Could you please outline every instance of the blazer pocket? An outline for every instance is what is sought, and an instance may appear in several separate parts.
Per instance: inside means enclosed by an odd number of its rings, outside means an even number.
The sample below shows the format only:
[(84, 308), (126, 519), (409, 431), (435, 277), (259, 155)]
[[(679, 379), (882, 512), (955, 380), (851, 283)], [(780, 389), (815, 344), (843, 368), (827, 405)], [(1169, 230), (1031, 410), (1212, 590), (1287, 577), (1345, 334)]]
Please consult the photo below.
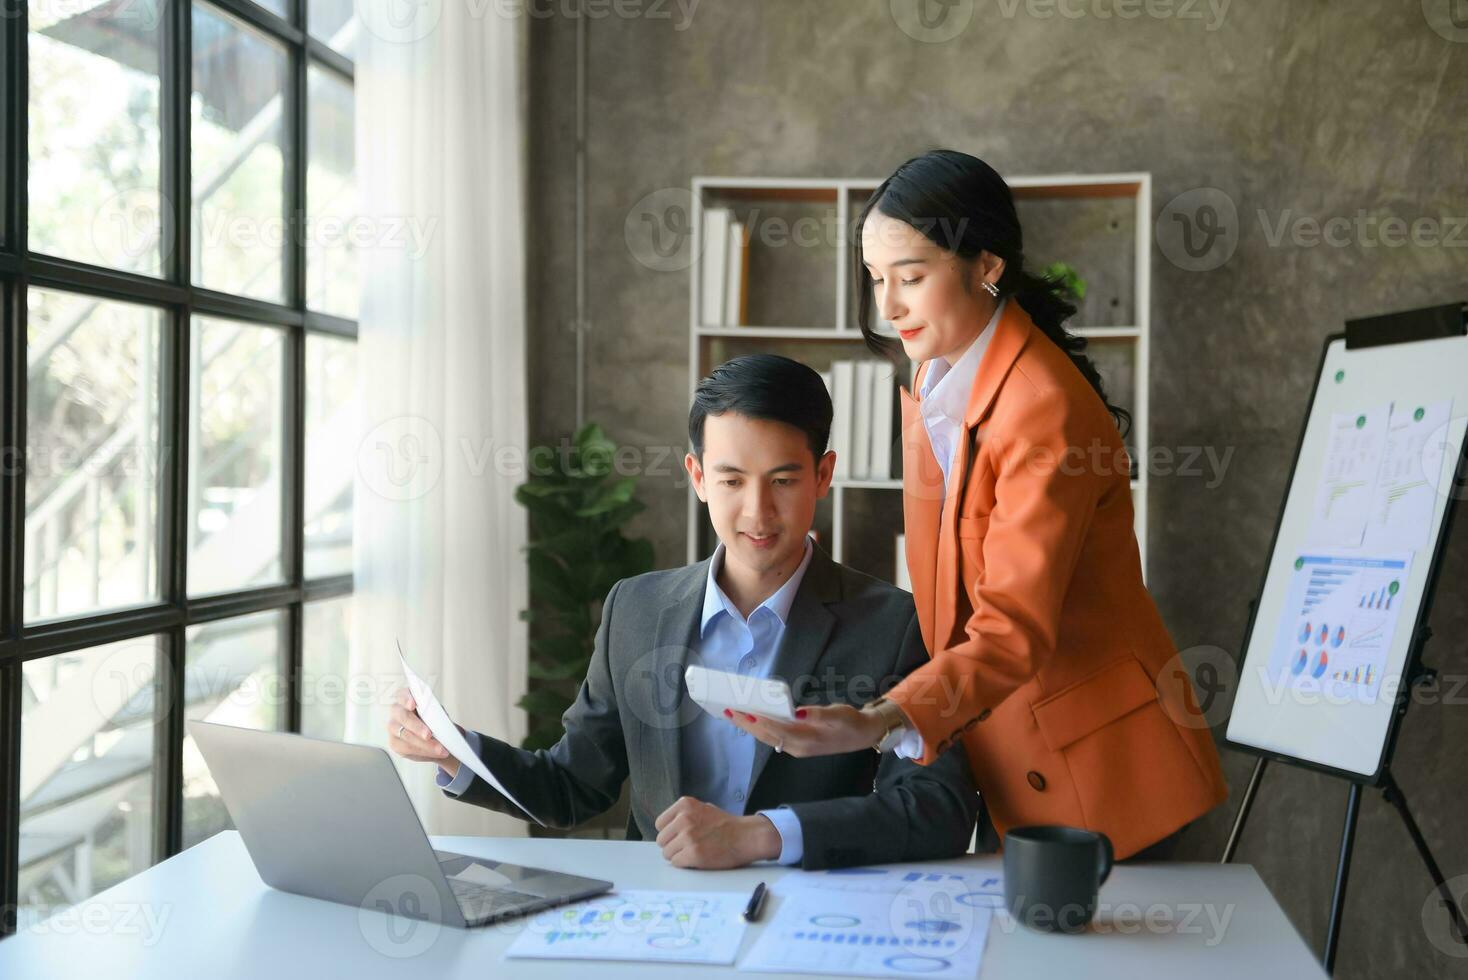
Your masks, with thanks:
[(1135, 656), (1127, 656), (1031, 706), (1043, 739), (1063, 758), (1087, 827), (1108, 833), (1120, 853), (1127, 853), (1176, 829), (1184, 813), (1188, 818), (1211, 807), (1208, 789), (1184, 740), (1160, 704), (1154, 682)]
[(1038, 729), (1051, 749), (1058, 751), (1157, 698), (1157, 689), (1137, 659), (1128, 656), (1035, 703), (1032, 710)]

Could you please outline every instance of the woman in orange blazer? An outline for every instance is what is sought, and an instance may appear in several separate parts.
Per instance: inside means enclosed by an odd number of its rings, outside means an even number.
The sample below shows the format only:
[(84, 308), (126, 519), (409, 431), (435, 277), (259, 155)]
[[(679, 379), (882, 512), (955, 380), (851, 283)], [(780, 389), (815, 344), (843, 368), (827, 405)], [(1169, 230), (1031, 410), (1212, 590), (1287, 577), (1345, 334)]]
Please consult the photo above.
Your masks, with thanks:
[(1215, 745), (1197, 707), (1175, 646), (1143, 582), (1130, 485), (1130, 465), (1119, 428), (1128, 413), (1109, 405), (1084, 340), (1066, 333), (1061, 321), (1075, 312), (1052, 283), (1024, 271), (1021, 232), (1010, 189), (994, 170), (968, 154), (937, 150), (906, 163), (873, 193), (858, 221), (857, 276), (872, 285), (861, 292), (860, 323), (873, 323), (873, 302), (899, 333), (900, 343), (864, 328), (869, 347), (885, 356), (919, 362), (915, 394), (901, 390), (907, 559), (918, 617), (931, 660), (871, 705), (810, 708), (801, 722), (738, 718), (735, 724), (794, 756), (847, 752), (870, 745), (930, 762), (954, 744), (963, 744), (994, 829), (1057, 823), (1101, 831), (1111, 839), (1117, 858), (1165, 856), (1180, 829), (1228, 796)]

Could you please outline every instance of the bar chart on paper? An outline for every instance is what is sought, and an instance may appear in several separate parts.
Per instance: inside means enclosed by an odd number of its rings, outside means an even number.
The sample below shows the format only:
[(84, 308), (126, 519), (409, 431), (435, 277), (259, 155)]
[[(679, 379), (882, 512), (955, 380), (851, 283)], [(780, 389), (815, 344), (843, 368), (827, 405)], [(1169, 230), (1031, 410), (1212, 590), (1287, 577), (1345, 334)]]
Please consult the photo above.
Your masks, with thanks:
[(1385, 667), (1400, 608), (1397, 597), (1407, 580), (1413, 555), (1410, 551), (1371, 556), (1323, 551), (1298, 556), (1287, 605), (1288, 617), (1282, 621), (1272, 662), (1274, 679), (1290, 687), (1314, 682), (1339, 694), (1374, 698)]
[(744, 934), (745, 923), (741, 915), (747, 894), (714, 892), (667, 892), (627, 890), (544, 912), (531, 919), (506, 953), (512, 958), (629, 960), (732, 965)]
[(974, 977), (978, 972), (992, 916), (1002, 902), (1002, 881), (996, 876), (983, 877), (936, 872), (872, 869), (867, 873), (834, 873), (795, 877), (781, 882), (779, 909), (740, 968), (748, 971), (828, 973), (875, 977), (927, 976), (944, 977)]

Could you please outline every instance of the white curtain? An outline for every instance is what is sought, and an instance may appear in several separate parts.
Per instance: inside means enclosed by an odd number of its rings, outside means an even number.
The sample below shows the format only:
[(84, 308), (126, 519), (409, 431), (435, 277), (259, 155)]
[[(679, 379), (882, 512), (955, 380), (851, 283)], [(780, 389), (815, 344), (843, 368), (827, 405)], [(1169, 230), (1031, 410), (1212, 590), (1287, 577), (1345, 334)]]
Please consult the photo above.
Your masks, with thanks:
[[(357, 453), (352, 681), (370, 679), (374, 697), (348, 697), (347, 738), (385, 745), (387, 705), (401, 681), (395, 638), (458, 723), (517, 744), (526, 722), (515, 702), (526, 689), (526, 628), (518, 613), (527, 606), (526, 517), (512, 497), (525, 444), (525, 21), (459, 2), (406, 3), (402, 0), (358, 0), (361, 27), (356, 61), (357, 155), (361, 202), (377, 234), (366, 254), (359, 345), (365, 435)], [(443, 797), (433, 784), (434, 766), (399, 762), (399, 770), (429, 833), (517, 835), (525, 833), (521, 822)]]

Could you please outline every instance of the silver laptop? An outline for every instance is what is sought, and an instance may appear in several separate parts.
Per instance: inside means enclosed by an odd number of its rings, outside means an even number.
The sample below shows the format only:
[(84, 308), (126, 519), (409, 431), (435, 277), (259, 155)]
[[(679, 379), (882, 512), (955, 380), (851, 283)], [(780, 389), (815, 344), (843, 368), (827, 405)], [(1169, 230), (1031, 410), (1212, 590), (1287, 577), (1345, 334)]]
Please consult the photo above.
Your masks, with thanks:
[(209, 767), (229, 812), (264, 883), (282, 891), (458, 927), (479, 926), (601, 894), (613, 888), (610, 882), (433, 849), (388, 754), (379, 748), (193, 721), (186, 724)]

